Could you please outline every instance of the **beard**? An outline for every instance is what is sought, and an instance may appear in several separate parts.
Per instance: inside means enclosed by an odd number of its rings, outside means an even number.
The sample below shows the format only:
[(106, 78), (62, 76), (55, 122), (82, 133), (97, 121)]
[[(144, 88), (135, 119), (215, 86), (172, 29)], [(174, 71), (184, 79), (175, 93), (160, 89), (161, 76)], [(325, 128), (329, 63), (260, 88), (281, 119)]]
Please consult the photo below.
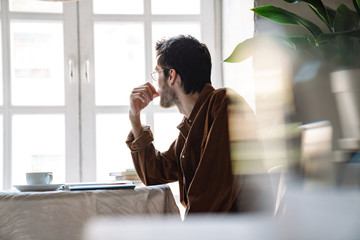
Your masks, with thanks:
[(160, 106), (164, 107), (165, 108), (169, 108), (177, 104), (178, 102), (178, 98), (174, 91), (169, 87), (166, 81), (165, 82), (163, 86), (160, 90)]

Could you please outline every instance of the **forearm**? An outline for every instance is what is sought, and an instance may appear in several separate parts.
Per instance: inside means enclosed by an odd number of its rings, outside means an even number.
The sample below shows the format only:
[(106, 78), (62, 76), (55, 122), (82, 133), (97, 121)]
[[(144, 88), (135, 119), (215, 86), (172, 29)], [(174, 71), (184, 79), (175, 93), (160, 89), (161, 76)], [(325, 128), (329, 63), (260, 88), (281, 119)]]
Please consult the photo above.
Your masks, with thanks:
[(141, 133), (143, 128), (140, 117), (140, 114), (134, 115), (129, 110), (129, 118), (132, 128), (132, 132), (134, 136), (135, 139), (139, 137)]
[(153, 136), (151, 131), (149, 127), (145, 126), (142, 131), (139, 137), (135, 139), (132, 132), (129, 134), (126, 142), (131, 151), (131, 153), (133, 160), (134, 166), (141, 180), (147, 185), (162, 184), (178, 180), (177, 158), (174, 156), (178, 155), (175, 144), (176, 141), (173, 142), (169, 148), (169, 150), (161, 153), (157, 151), (152, 143), (153, 141)]

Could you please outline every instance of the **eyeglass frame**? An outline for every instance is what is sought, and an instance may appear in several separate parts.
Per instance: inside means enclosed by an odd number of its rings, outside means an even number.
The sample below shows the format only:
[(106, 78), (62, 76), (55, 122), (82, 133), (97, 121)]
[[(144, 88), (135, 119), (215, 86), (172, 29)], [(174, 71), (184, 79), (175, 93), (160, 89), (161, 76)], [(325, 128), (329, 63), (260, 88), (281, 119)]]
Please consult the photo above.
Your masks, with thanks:
[(158, 82), (159, 74), (161, 71), (167, 71), (171, 69), (168, 68), (162, 68), (162, 69), (158, 71), (156, 70), (154, 70), (154, 71), (150, 73), (151, 77), (154, 82)]

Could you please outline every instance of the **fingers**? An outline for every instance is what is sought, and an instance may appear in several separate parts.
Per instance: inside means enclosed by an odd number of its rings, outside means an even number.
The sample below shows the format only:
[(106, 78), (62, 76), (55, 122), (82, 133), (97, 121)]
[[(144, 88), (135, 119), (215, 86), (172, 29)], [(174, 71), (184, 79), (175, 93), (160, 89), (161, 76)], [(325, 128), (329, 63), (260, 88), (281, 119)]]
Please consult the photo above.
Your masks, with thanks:
[(148, 102), (152, 101), (152, 95), (148, 95), (150, 94), (144, 89), (140, 88), (137, 88), (133, 90), (130, 97), (131, 100), (136, 100), (136, 99), (140, 100), (143, 103), (150, 103)]
[(159, 95), (159, 93), (158, 93), (153, 85), (149, 83), (146, 83), (149, 87), (153, 96), (154, 97), (160, 96)]
[(159, 95), (159, 94), (154, 87), (154, 86), (149, 83), (147, 83), (135, 88), (134, 88), (131, 94), (131, 99), (133, 100), (138, 99), (142, 101), (144, 103), (148, 103), (152, 101), (154, 97), (160, 96)]
[(137, 93), (133, 91), (130, 97), (130, 100), (134, 102), (137, 100), (139, 100), (143, 103), (147, 102), (146, 101), (146, 98), (144, 94), (140, 93)]
[(154, 87), (154, 86), (149, 83), (146, 83), (138, 87), (134, 88), (130, 96), (130, 109), (129, 113), (134, 116), (138, 116), (140, 114), (141, 110), (145, 108), (153, 99), (154, 98), (159, 96), (159, 94)]

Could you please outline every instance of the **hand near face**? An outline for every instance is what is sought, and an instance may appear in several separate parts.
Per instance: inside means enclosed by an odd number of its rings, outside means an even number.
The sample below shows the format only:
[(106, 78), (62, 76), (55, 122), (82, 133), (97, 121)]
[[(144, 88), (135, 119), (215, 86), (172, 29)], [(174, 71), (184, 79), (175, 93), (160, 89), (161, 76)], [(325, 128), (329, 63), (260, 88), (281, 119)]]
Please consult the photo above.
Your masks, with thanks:
[(156, 90), (153, 85), (148, 82), (138, 87), (134, 88), (130, 96), (130, 114), (134, 116), (136, 116), (140, 114), (141, 110), (145, 108), (154, 98), (159, 96), (159, 94)]

